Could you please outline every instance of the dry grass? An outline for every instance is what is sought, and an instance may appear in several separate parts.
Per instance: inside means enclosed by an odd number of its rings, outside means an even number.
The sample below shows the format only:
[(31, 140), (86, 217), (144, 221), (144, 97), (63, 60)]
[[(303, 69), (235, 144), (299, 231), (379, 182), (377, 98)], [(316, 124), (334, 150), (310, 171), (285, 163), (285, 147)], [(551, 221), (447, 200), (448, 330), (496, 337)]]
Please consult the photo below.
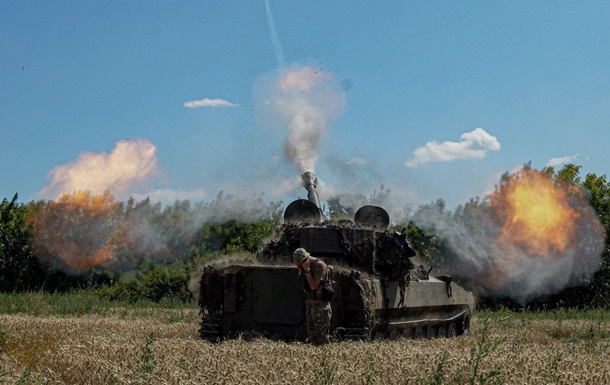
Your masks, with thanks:
[(17, 384), (297, 384), (441, 384), (461, 383), (468, 384), (495, 383), (518, 384), (610, 384), (609, 339), (610, 321), (574, 320), (525, 320), (515, 317), (485, 319), (474, 317), (471, 335), (450, 339), (409, 341), (351, 342), (333, 343), (325, 347), (315, 347), (299, 343), (276, 342), (262, 339), (251, 342), (235, 340), (212, 344), (198, 339), (196, 322), (168, 322), (162, 317), (122, 318), (117, 316), (49, 317), (17, 315), (0, 315), (0, 383)]

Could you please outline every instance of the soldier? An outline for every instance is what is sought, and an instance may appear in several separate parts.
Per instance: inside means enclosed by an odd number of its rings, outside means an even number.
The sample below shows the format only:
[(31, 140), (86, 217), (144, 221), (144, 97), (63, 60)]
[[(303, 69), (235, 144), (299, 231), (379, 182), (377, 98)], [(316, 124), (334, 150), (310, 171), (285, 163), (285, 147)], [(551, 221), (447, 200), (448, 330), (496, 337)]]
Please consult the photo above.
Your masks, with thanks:
[(299, 277), (304, 276), (306, 280), (304, 291), (306, 310), (306, 316), (308, 336), (309, 342), (318, 345), (329, 342), (329, 334), (332, 311), (330, 303), (321, 299), (322, 280), (328, 278), (327, 265), (320, 259), (314, 258), (303, 248), (299, 248), (294, 251), (293, 257), (294, 262), (299, 269)]

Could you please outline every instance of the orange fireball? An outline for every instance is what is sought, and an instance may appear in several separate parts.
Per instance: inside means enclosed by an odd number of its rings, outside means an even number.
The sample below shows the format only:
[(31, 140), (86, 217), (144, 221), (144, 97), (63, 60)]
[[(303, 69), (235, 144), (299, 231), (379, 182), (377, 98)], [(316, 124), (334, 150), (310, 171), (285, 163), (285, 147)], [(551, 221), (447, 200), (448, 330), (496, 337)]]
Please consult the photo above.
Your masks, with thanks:
[(533, 170), (524, 170), (523, 172), (510, 176), (505, 184), (500, 187), (490, 198), (492, 206), (499, 214), (502, 225), (502, 233), (497, 241), (501, 245), (517, 246), (525, 255), (550, 256), (564, 252), (575, 241), (576, 233), (575, 223), (580, 216), (579, 212), (570, 204), (570, 193), (564, 184), (553, 181), (550, 175)]

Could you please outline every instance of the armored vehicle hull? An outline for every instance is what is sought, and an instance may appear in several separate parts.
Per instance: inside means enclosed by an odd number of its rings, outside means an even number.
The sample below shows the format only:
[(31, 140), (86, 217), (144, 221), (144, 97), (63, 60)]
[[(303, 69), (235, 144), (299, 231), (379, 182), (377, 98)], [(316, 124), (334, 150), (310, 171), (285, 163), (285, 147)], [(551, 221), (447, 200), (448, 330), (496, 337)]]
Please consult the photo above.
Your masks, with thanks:
[(417, 255), (407, 241), (405, 232), (400, 233), (386, 230), (389, 218), (385, 210), (374, 206), (365, 206), (356, 213), (354, 221), (322, 221), (315, 186), (315, 175), (303, 175), (310, 200), (297, 200), (289, 205), (284, 215), (285, 223), (277, 230), (275, 235), (261, 246), (257, 264), (237, 263), (226, 265), (208, 265), (203, 270), (199, 298), (202, 315), (200, 334), (203, 339), (213, 341), (251, 333), (287, 340), (305, 340), (307, 336), (303, 290), (303, 281), (298, 278), (298, 269), (292, 265), (292, 252), (302, 246), (315, 257), (321, 258), (332, 268), (332, 278), (335, 294), (332, 300), (331, 334), (340, 339), (451, 337), (467, 332), (475, 303), (473, 295), (459, 286), (448, 276), (433, 276), (422, 265), (417, 266), (410, 260)]
[[(431, 276), (426, 279), (412, 278), (406, 285), (399, 281), (386, 280), (353, 269), (333, 268), (335, 296), (331, 302), (333, 313), (331, 321), (331, 332), (336, 338), (343, 339), (451, 337), (467, 332), (474, 307), (474, 300), (471, 294), (446, 278), (441, 279)], [(212, 341), (251, 334), (286, 340), (305, 340), (307, 336), (305, 320), (305, 307), (302, 290), (302, 282), (297, 278), (298, 268), (290, 266), (235, 264), (222, 267), (208, 266), (204, 270), (201, 286), (200, 304), (203, 314), (200, 331), (201, 338)]]

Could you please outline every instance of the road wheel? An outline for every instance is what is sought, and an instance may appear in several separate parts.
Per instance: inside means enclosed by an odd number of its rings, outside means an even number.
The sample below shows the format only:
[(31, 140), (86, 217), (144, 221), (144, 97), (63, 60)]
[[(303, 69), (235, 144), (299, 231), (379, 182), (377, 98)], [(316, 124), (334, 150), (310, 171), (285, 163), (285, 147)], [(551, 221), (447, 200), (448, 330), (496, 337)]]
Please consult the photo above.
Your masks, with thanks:
[(374, 339), (377, 340), (381, 340), (385, 339), (385, 333), (382, 331), (377, 331), (375, 334)]
[(423, 339), (424, 337), (424, 332), (423, 328), (419, 327), (418, 326), (415, 330), (414, 337), (415, 340)]
[(458, 331), (459, 335), (466, 334), (468, 334), (470, 330), (470, 323), (471, 319), (470, 317), (470, 313), (466, 313), (463, 318), (462, 321), (461, 330)]
[(456, 323), (450, 323), (448, 328), (447, 335), (450, 338), (457, 336), (457, 328), (455, 324)]
[(437, 335), (439, 339), (440, 338), (446, 338), (447, 336), (447, 329), (445, 325), (440, 325), (442, 326), (439, 326)]
[(432, 326), (430, 326), (426, 328), (426, 338), (431, 339), (436, 337), (436, 329)]

